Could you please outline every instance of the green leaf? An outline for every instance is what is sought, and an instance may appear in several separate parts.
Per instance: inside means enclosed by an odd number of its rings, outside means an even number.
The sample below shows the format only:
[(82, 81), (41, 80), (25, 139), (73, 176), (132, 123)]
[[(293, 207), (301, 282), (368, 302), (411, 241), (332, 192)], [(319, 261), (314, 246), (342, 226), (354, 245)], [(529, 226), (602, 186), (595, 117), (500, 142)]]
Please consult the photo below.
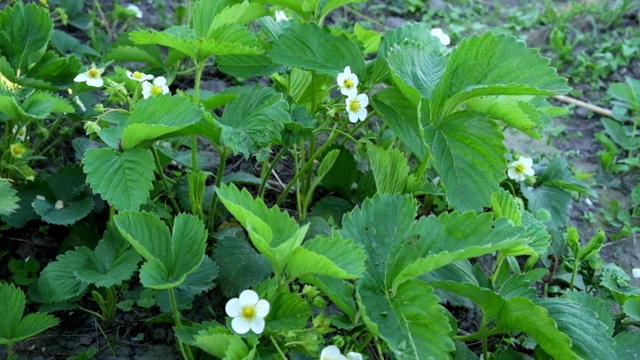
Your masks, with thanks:
[(63, 208), (56, 208), (56, 202), (52, 203), (46, 200), (36, 199), (33, 201), (32, 205), (37, 214), (41, 216), (42, 220), (48, 223), (58, 225), (70, 225), (87, 216), (93, 208), (94, 204), (92, 198), (88, 197), (82, 197), (70, 202), (65, 202)]
[(350, 66), (352, 71), (362, 80), (366, 74), (363, 56), (356, 44), (343, 35), (335, 35), (313, 23), (302, 24), (294, 23), (285, 29), (282, 35), (272, 43), (272, 48), (268, 53), (268, 57), (274, 62), (282, 65), (298, 67), (307, 70), (311, 70), (334, 77), (343, 71), (346, 66)]
[(352, 239), (357, 243), (363, 245), (368, 255), (366, 263), (367, 273), (379, 282), (384, 284), (392, 280), (391, 274), (387, 274), (388, 270), (396, 260), (395, 255), (404, 244), (404, 241), (411, 235), (417, 208), (416, 201), (409, 195), (400, 196), (396, 195), (380, 194), (364, 201), (361, 206), (356, 208), (344, 216), (342, 223), (344, 228), (338, 232), (343, 239)]
[(0, 56), (4, 56), (12, 67), (17, 72), (23, 72), (27, 70), (28, 66), (34, 63), (44, 54), (45, 50), (53, 31), (53, 23), (46, 8), (40, 7), (33, 3), (28, 4), (25, 6), (21, 3), (17, 3), (12, 6), (6, 7), (0, 13)]
[[(333, 164), (322, 179), (320, 183), (327, 190), (336, 192), (346, 199), (351, 198), (352, 186), (357, 175), (357, 165), (354, 156), (348, 149), (343, 146), (336, 145), (332, 145), (327, 148), (328, 154), (334, 151), (339, 151), (338, 155)], [(323, 160), (328, 155), (324, 155)]]
[(627, 317), (635, 321), (640, 321), (640, 298), (636, 297), (637, 298), (631, 298), (626, 301), (623, 305), (623, 311)]
[(640, 140), (628, 132), (622, 124), (612, 119), (602, 118), (601, 121), (604, 126), (607, 135), (617, 144), (621, 147), (626, 150), (634, 150), (640, 147)]
[(136, 148), (119, 152), (106, 148), (96, 148), (87, 151), (82, 161), (88, 182), (94, 192), (99, 194), (118, 210), (136, 210), (147, 201), (154, 177), (154, 161), (150, 150)]
[(544, 209), (549, 211), (551, 215), (551, 221), (546, 224), (551, 229), (555, 229), (562, 228), (567, 223), (570, 212), (570, 206), (572, 199), (570, 193), (556, 187), (543, 185), (532, 189), (525, 187), (521, 187), (522, 194), (528, 200), (527, 207), (530, 212), (535, 212), (541, 209)]
[(405, 156), (401, 151), (395, 148), (384, 149), (371, 144), (367, 149), (370, 165), (376, 183), (377, 193), (382, 194), (401, 194), (405, 192), (410, 169)]
[(232, 215), (240, 222), (247, 231), (252, 242), (258, 251), (270, 261), (277, 272), (282, 270), (295, 248), (299, 247), (308, 228), (308, 224), (299, 228), (295, 220), (285, 212), (280, 211), (277, 207), (267, 208), (262, 199), (254, 199), (245, 188), (241, 191), (232, 185), (223, 185), (216, 189), (219, 198)]
[(121, 145), (125, 149), (130, 149), (143, 142), (150, 144), (157, 139), (168, 136), (198, 122), (202, 119), (202, 111), (197, 104), (193, 103), (187, 97), (163, 95), (164, 96), (154, 96), (139, 103), (132, 111), (123, 132)]
[(318, 274), (330, 276), (343, 279), (351, 279), (356, 278), (364, 272), (365, 268), (364, 264), (366, 256), (361, 245), (356, 244), (349, 240), (342, 239), (338, 237), (319, 236), (311, 240), (307, 241), (300, 247), (296, 248), (287, 263), (286, 270), (290, 278), (298, 278), (306, 274)]
[(14, 212), (21, 207), (17, 203), (21, 200), (16, 195), (17, 191), (11, 187), (11, 183), (6, 179), (0, 177), (0, 214), (5, 216), (14, 213)]
[(249, 350), (242, 337), (235, 334), (229, 334), (228, 330), (220, 325), (215, 323), (206, 323), (202, 324), (194, 324), (191, 328), (185, 327), (176, 329), (176, 334), (180, 340), (188, 344), (198, 347), (204, 351), (221, 359), (234, 360), (250, 360), (255, 357), (249, 356)]
[(60, 302), (81, 294), (87, 289), (88, 283), (83, 282), (74, 274), (82, 268), (83, 257), (76, 251), (68, 251), (64, 254), (57, 256), (56, 261), (49, 263), (41, 272), (38, 283), (38, 287), (45, 303), (51, 303)]
[(507, 149), (503, 144), (504, 137), (496, 123), (487, 120), (486, 115), (467, 111), (461, 111), (450, 116), (437, 126), (425, 128), (427, 141), (430, 145), (435, 167), (439, 174), (444, 187), (447, 199), (456, 210), (463, 211), (473, 210), (481, 211), (484, 206), (490, 205), (491, 195), (499, 190), (499, 182), (505, 178), (506, 159), (504, 155)]
[(353, 321), (355, 321), (356, 309), (356, 305), (354, 299), (354, 285), (347, 281), (328, 276), (320, 275), (304, 275), (301, 279), (302, 282), (311, 284), (318, 288), (343, 312)]
[[(432, 113), (437, 120), (445, 118), (465, 102), (473, 97), (492, 95), (553, 95), (565, 93), (570, 90), (566, 85), (566, 79), (558, 77), (556, 69), (549, 67), (549, 59), (540, 57), (538, 50), (527, 49), (526, 44), (511, 36), (499, 35), (490, 32), (480, 35), (474, 35), (463, 40), (451, 51), (444, 74), (434, 93), (432, 107)], [(526, 71), (514, 71), (514, 69), (526, 69)]]
[(547, 231), (545, 225), (534, 217), (529, 211), (522, 211), (522, 222), (521, 226), (526, 229), (522, 237), (523, 238), (529, 240), (524, 244), (501, 252), (502, 256), (534, 255), (539, 257), (546, 253), (551, 243), (551, 236)]
[(595, 312), (598, 318), (607, 328), (606, 332), (609, 336), (613, 335), (615, 324), (613, 316), (609, 307), (602, 299), (594, 297), (593, 295), (580, 291), (574, 290), (565, 292), (563, 296), (570, 300), (579, 303), (585, 308)]
[(242, 153), (246, 158), (271, 144), (278, 144), (282, 139), (281, 134), (284, 128), (284, 124), (290, 122), (289, 105), (282, 97), (271, 88), (259, 88), (253, 87), (240, 92), (238, 98), (227, 105), (221, 119), (215, 122), (222, 128), (221, 139), (223, 145), (232, 149), (234, 153)]
[(390, 87), (377, 92), (373, 97), (372, 102), (373, 107), (381, 116), (383, 120), (400, 139), (418, 158), (423, 159), (427, 151), (427, 147), (424, 138), (424, 130), (420, 121), (420, 114), (417, 106), (410, 101), (398, 88)]
[(272, 61), (265, 55), (228, 55), (226, 56), (221, 56), (216, 59), (220, 71), (237, 78), (248, 78), (264, 76), (279, 72), (283, 72), (285, 70), (283, 66)]
[(319, 166), (318, 166), (316, 178), (319, 182), (324, 178), (335, 163), (337, 158), (341, 151), (337, 149), (333, 149), (328, 152), (322, 159)]
[(572, 342), (572, 351), (582, 359), (586, 360), (607, 359), (615, 359), (616, 356), (612, 346), (616, 343), (607, 332), (607, 326), (597, 319), (597, 314), (593, 311), (583, 307), (581, 304), (573, 301), (562, 299), (545, 298), (540, 300), (536, 303), (545, 307), (549, 313), (549, 317), (553, 318), (556, 322), (559, 330), (568, 335)]
[(491, 205), (495, 218), (505, 217), (513, 222), (517, 226), (522, 225), (522, 211), (519, 206), (516, 200), (510, 193), (503, 189), (501, 189), (492, 195), (491, 200)]
[(389, 272), (393, 277), (393, 289), (406, 280), (454, 262), (491, 253), (500, 250), (509, 249), (522, 243), (521, 234), (523, 229), (513, 225), (503, 217), (494, 221), (491, 213), (476, 215), (473, 211), (462, 214), (454, 213), (442, 213), (439, 217), (432, 216), (420, 219), (414, 227), (412, 235), (417, 235), (417, 239), (409, 242), (403, 246), (402, 256), (398, 256), (398, 261)]
[(619, 360), (626, 359), (636, 359), (640, 357), (640, 352), (638, 349), (638, 344), (640, 341), (640, 333), (634, 332), (623, 332), (619, 334), (614, 338), (616, 343), (614, 349)]
[(56, 326), (59, 322), (56, 318), (50, 315), (41, 313), (36, 313), (30, 314), (23, 318), (23, 313), (25, 309), (26, 299), (24, 293), (12, 284), (0, 283), (0, 345), (8, 345), (31, 337), (51, 327)]
[(431, 99), (434, 88), (442, 76), (445, 68), (446, 58), (443, 54), (445, 52), (445, 48), (439, 40), (433, 36), (429, 36), (418, 42), (406, 42), (393, 46), (388, 53), (388, 58), (389, 66), (393, 78), (400, 91), (416, 105), (418, 104), (421, 98)]
[(534, 98), (530, 96), (506, 96), (487, 96), (471, 99), (465, 103), (470, 110), (488, 114), (491, 118), (502, 121), (508, 125), (514, 127), (533, 138), (538, 139), (542, 139), (541, 129), (543, 125), (540, 112), (529, 102)]
[(394, 294), (385, 290), (382, 284), (367, 276), (359, 280), (356, 287), (358, 299), (365, 323), (370, 331), (384, 340), (394, 354), (396, 359), (449, 359), (448, 353), (455, 350), (454, 342), (450, 338), (451, 329), (446, 311), (439, 303), (439, 298), (434, 293), (433, 288), (418, 280), (411, 280), (402, 284)]
[(35, 64), (30, 67), (28, 72), (22, 77), (18, 81), (21, 85), (34, 87), (38, 89), (55, 90), (68, 87), (73, 83), (73, 79), (80, 71), (81, 65), (79, 59), (73, 55), (61, 58), (55, 53), (51, 51), (47, 51)]
[(270, 311), (265, 320), (267, 328), (272, 331), (294, 331), (305, 327), (311, 316), (311, 311), (307, 302), (301, 297), (296, 294), (290, 293), (286, 288), (279, 288), (278, 290), (265, 296), (271, 306)]
[(188, 275), (197, 270), (203, 259), (206, 245), (207, 233), (201, 221), (194, 215), (181, 213), (176, 216), (174, 221), (173, 232), (169, 235), (169, 229), (157, 215), (144, 212), (134, 212), (127, 211), (117, 214), (114, 221), (122, 235), (147, 262), (142, 267), (140, 271), (141, 282), (148, 288), (157, 289), (164, 289), (178, 286), (183, 283)]
[[(203, 260), (198, 269), (188, 275), (184, 281), (175, 290), (177, 309), (183, 310), (192, 304), (196, 296), (210, 289), (215, 285), (214, 281), (218, 275), (218, 267), (216, 263), (207, 256), (204, 256)], [(156, 302), (163, 313), (171, 313), (172, 310), (170, 302), (169, 295), (167, 290), (160, 290), (155, 293)]]
[(208, 37), (210, 27), (211, 28), (216, 17), (220, 14), (222, 10), (238, 2), (235, 0), (224, 0), (214, 1), (198, 0), (193, 6), (193, 26), (195, 37), (200, 38)]
[(119, 46), (112, 48), (106, 56), (105, 60), (111, 60), (119, 62), (141, 62), (153, 67), (162, 68), (163, 64), (162, 58), (156, 46)]
[(343, 6), (350, 3), (362, 3), (368, 0), (315, 0), (318, 4), (316, 8), (318, 10), (317, 17), (322, 20), (327, 14), (333, 10)]
[[(263, 6), (255, 3), (241, 2), (243, 3), (237, 3), (224, 8), (217, 14), (215, 16), (211, 22), (206, 22), (199, 27), (203, 29), (209, 25), (209, 28), (204, 37), (208, 38), (215, 34), (215, 30), (216, 30), (227, 25), (244, 25), (251, 21), (260, 17), (268, 15), (267, 9)], [(199, 17), (196, 15), (194, 18), (194, 27), (196, 30), (196, 37), (202, 37), (199, 31), (195, 19)], [(201, 3), (210, 3), (210, 1), (201, 1)]]

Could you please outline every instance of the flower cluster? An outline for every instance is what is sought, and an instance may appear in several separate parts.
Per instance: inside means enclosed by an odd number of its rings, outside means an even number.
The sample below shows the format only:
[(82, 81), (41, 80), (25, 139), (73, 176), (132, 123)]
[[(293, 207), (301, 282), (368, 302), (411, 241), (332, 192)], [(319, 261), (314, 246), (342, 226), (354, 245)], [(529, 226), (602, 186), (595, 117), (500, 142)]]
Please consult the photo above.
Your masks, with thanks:
[(359, 80), (356, 74), (352, 73), (350, 66), (346, 66), (343, 72), (337, 76), (337, 83), (343, 95), (347, 96), (346, 107), (349, 117), (350, 122), (354, 123), (365, 120), (368, 114), (367, 108), (369, 101), (367, 94), (358, 94), (357, 87), (359, 83)]
[(321, 353), (320, 360), (362, 360), (362, 354), (355, 352), (350, 352), (346, 354), (346, 356), (342, 354), (338, 347), (332, 345), (324, 348)]
[(531, 158), (521, 157), (517, 160), (510, 163), (509, 162), (507, 174), (509, 178), (519, 182), (525, 180), (527, 176), (534, 176), (536, 171), (532, 168), (533, 162)]
[[(157, 77), (137, 71), (132, 72), (130, 71), (126, 71), (126, 76), (130, 79), (137, 82), (142, 83), (142, 94), (145, 99), (156, 95), (169, 93), (169, 87), (168, 89), (166, 78), (161, 76)], [(93, 63), (88, 70), (78, 75), (74, 79), (75, 82), (85, 82), (87, 85), (95, 87), (103, 87), (104, 82), (101, 76), (105, 69), (99, 69)]]

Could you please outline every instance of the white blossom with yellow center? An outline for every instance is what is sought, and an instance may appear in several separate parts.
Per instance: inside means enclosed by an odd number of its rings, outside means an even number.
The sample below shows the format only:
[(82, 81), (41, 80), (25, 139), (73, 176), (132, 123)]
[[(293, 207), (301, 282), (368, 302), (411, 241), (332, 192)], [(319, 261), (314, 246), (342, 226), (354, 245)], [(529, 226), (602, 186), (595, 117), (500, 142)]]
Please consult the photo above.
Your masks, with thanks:
[(88, 86), (97, 87), (102, 87), (104, 83), (101, 77), (102, 73), (103, 73), (104, 69), (99, 69), (93, 64), (88, 70), (82, 73), (77, 75), (74, 79), (75, 82), (85, 82)]
[(434, 28), (430, 31), (433, 36), (434, 36), (438, 38), (444, 46), (448, 46), (450, 43), (450, 37), (446, 34), (445, 34), (441, 28)]
[(166, 78), (161, 76), (154, 79), (153, 84), (145, 80), (142, 84), (142, 93), (144, 98), (146, 99), (152, 96), (169, 93), (169, 89), (166, 83)]
[(135, 18), (141, 19), (143, 18), (143, 14), (140, 8), (137, 6), (133, 4), (128, 4), (130, 5), (127, 5), (126, 9), (134, 13)]
[(126, 74), (129, 79), (139, 82), (143, 82), (149, 80), (153, 80), (154, 76), (149, 74), (145, 74), (141, 72), (137, 71), (132, 72), (130, 71), (126, 71)]
[(10, 145), (10, 151), (12, 156), (18, 158), (22, 158), (24, 154), (25, 154), (27, 149), (26, 148), (23, 144), (18, 142)]
[(264, 331), (265, 325), (264, 317), (268, 315), (270, 309), (270, 305), (268, 301), (260, 298), (256, 292), (252, 290), (245, 290), (236, 298), (230, 299), (225, 306), (225, 311), (227, 315), (233, 317), (231, 324), (232, 330), (239, 334), (244, 334), (251, 330), (256, 334), (260, 334)]
[(507, 174), (509, 178), (518, 181), (524, 181), (527, 176), (532, 176), (536, 174), (532, 167), (533, 166), (533, 162), (531, 158), (524, 157), (520, 157), (519, 159), (510, 163), (508, 169)]
[(14, 125), (13, 130), (13, 134), (15, 134), (17, 139), (21, 141), (23, 141), (27, 138), (26, 133), (26, 129), (27, 131), (26, 125), (22, 126), (23, 127), (18, 128), (18, 125)]
[(369, 102), (368, 96), (365, 94), (355, 94), (355, 93), (348, 96), (346, 100), (346, 107), (348, 114), (350, 122), (354, 123), (365, 120), (368, 114), (368, 110), (365, 108), (368, 106)]
[(331, 345), (326, 347), (321, 351), (320, 360), (362, 360), (362, 354), (355, 352), (349, 352), (345, 357), (341, 352), (338, 347), (334, 346), (335, 345)]
[(337, 83), (340, 88), (342, 94), (348, 96), (353, 95), (357, 95), (357, 87), (359, 83), (359, 79), (358, 79), (357, 75), (351, 72), (350, 66), (346, 66), (343, 72), (337, 76)]

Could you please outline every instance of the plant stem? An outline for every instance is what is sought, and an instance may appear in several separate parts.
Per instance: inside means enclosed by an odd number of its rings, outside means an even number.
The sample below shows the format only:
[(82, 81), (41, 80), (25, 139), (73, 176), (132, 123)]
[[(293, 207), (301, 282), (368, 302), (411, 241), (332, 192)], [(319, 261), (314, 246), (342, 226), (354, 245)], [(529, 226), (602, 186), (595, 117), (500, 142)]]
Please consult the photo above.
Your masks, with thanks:
[[(175, 325), (178, 328), (182, 328), (181, 320), (181, 316), (179, 311), (177, 307), (177, 302), (175, 292), (175, 288), (169, 288), (168, 291), (170, 303), (174, 319)], [(185, 344), (178, 338), (177, 339), (178, 345), (181, 353), (183, 357), (183, 359), (188, 360), (193, 360), (193, 356), (189, 345)]]
[(365, 341), (360, 342), (359, 346), (357, 347), (357, 351), (358, 353), (362, 353), (366, 347), (373, 338), (374, 337), (374, 333), (370, 331), (367, 333), (367, 337), (363, 340)]
[(273, 336), (269, 335), (271, 336), (269, 336), (272, 342), (276, 348), (278, 352), (282, 357), (282, 359), (287, 360), (286, 356), (285, 355), (278, 345), (273, 337)]
[[(195, 83), (192, 98), (195, 103), (198, 104), (200, 103), (200, 92), (201, 80), (204, 67), (204, 61), (196, 63), (196, 70)], [(192, 166), (192, 171), (197, 171), (198, 167), (197, 156), (198, 156), (197, 151), (198, 146), (197, 143), (197, 135), (193, 135), (192, 138), (191, 150)]]
[(271, 162), (266, 172), (262, 178), (260, 186), (258, 192), (258, 196), (259, 198), (263, 198), (266, 187), (267, 180), (272, 171), (274, 170), (277, 165), (288, 149), (287, 147), (282, 147)]
[(158, 156), (157, 151), (153, 145), (151, 148), (155, 163), (157, 172), (159, 173), (161, 180), (166, 191), (173, 209), (176, 214), (180, 212), (180, 209), (176, 201), (174, 196), (170, 190), (165, 176)]
[(571, 277), (569, 285), (569, 289), (572, 290), (573, 290), (574, 284), (578, 269), (579, 269), (580, 265), (580, 261), (576, 260), (575, 259), (573, 266), (574, 264)]
[(225, 147), (220, 154), (220, 159), (216, 175), (215, 183), (215, 187), (211, 202), (209, 209), (208, 226), (209, 229), (213, 229), (215, 225), (215, 212), (217, 205), (218, 197), (215, 190), (221, 186), (224, 173), (226, 165), (226, 161), (230, 151), (229, 147)]

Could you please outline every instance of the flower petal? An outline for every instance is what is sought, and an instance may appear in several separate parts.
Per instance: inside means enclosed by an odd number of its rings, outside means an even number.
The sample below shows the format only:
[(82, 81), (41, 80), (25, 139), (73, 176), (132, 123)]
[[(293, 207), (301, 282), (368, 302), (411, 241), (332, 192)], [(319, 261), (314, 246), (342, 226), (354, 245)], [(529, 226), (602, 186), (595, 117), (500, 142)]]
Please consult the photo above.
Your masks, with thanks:
[(362, 121), (364, 121), (366, 118), (368, 114), (368, 110), (367, 109), (363, 107), (364, 108), (360, 108), (356, 113), (357, 117)]
[(232, 320), (231, 325), (233, 331), (239, 334), (246, 334), (251, 328), (251, 324), (245, 320), (241, 317), (236, 317)]
[(257, 334), (261, 334), (264, 330), (265, 326), (265, 321), (264, 319), (260, 317), (255, 317), (250, 323), (250, 327), (253, 332)]
[(225, 307), (225, 311), (227, 315), (235, 318), (236, 317), (240, 316), (242, 308), (240, 301), (238, 298), (232, 298), (226, 303)]
[(90, 78), (84, 73), (80, 73), (82, 74), (78, 74), (74, 79), (74, 82), (85, 82)]
[(356, 96), (356, 98), (359, 102), (361, 107), (363, 108), (369, 105), (369, 100), (367, 95), (365, 94), (360, 94)]
[(86, 84), (93, 87), (102, 87), (104, 82), (102, 78), (97, 78), (93, 79), (89, 78), (88, 80), (87, 78)]
[(270, 305), (268, 301), (263, 299), (262, 299), (257, 302), (256, 307), (256, 316), (259, 317), (263, 318), (267, 316), (270, 310)]
[(255, 291), (251, 290), (246, 290), (241, 293), (239, 297), (240, 303), (242, 306), (250, 304), (251, 305), (255, 305), (260, 300), (258, 295)]
[(321, 360), (329, 359), (336, 360), (342, 355), (338, 347), (334, 346), (335, 345), (331, 345), (326, 347), (322, 350), (320, 357)]
[(346, 359), (349, 360), (362, 360), (362, 356), (360, 353), (354, 352), (349, 352), (348, 354), (347, 352)]
[(347, 77), (345, 73), (340, 73), (337, 77), (337, 84), (342, 87), (344, 85), (344, 81), (345, 81)]
[(166, 78), (161, 76), (159, 77), (158, 77), (153, 80), (153, 84), (155, 85), (162, 86), (166, 85)]
[(349, 119), (349, 121), (352, 123), (357, 123), (358, 121), (358, 115), (356, 113), (350, 112), (348, 113)]
[(341, 89), (341, 93), (346, 96), (355, 98), (357, 95), (357, 89), (354, 87), (350, 89), (344, 87), (342, 88)]
[(520, 162), (529, 168), (531, 168), (533, 166), (533, 162), (532, 158), (522, 157), (520, 158)]

